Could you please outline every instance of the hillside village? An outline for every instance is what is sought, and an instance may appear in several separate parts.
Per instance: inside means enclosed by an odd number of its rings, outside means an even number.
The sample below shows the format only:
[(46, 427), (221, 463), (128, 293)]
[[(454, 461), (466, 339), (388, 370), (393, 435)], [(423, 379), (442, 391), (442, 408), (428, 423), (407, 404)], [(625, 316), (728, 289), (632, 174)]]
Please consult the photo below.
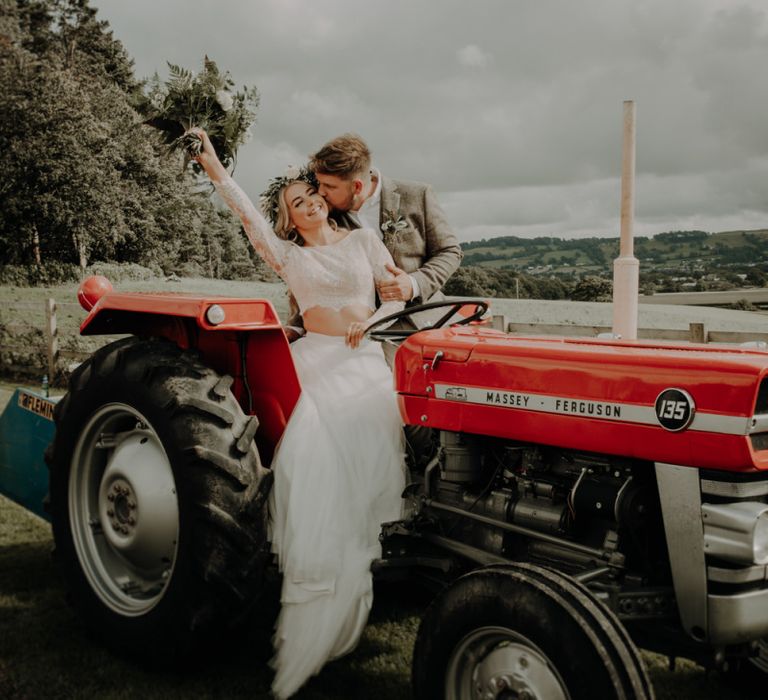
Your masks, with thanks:
[[(768, 228), (750, 231), (734, 231), (715, 233), (700, 231), (682, 231), (661, 233), (651, 237), (635, 238), (635, 256), (640, 260), (640, 280), (642, 293), (692, 291), (717, 291), (745, 287), (763, 287), (768, 279)], [(463, 243), (464, 257), (463, 266), (509, 271), (536, 278), (574, 282), (589, 276), (611, 279), (613, 262), (619, 251), (619, 238), (586, 238), (569, 240), (552, 237), (526, 239), (515, 236)]]

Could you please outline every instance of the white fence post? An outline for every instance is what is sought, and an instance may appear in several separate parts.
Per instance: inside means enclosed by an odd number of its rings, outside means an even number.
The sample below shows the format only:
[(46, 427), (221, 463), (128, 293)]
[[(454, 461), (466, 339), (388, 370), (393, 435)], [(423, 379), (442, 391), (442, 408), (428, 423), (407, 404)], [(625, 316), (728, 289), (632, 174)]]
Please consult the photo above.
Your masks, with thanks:
[(708, 334), (704, 323), (694, 323), (689, 323), (690, 342), (695, 343), (704, 343), (708, 342)]
[(55, 379), (57, 368), (59, 351), (58, 344), (58, 334), (56, 314), (56, 303), (54, 299), (48, 298), (45, 305), (46, 315), (46, 330), (47, 344), (48, 366), (48, 381), (51, 386)]
[(499, 315), (497, 314), (492, 316), (492, 321), (491, 325), (493, 329), (502, 331), (507, 333), (508, 325), (508, 321), (506, 315)]

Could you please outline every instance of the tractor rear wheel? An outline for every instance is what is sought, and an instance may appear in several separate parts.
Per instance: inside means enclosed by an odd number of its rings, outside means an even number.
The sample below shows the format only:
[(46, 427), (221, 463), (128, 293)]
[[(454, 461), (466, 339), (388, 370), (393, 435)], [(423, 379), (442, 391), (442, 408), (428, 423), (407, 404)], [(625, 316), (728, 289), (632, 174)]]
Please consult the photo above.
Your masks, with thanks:
[(427, 611), (418, 633), (414, 654), (413, 675), (414, 696), (423, 700), (509, 699), (542, 700), (645, 700), (653, 698), (653, 691), (638, 651), (617, 618), (583, 586), (552, 570), (526, 564), (487, 567), (465, 575), (440, 594)]
[(211, 628), (226, 628), (248, 611), (260, 592), (268, 559), (266, 501), (272, 474), (261, 466), (253, 439), (258, 419), (245, 415), (230, 391), (231, 379), (206, 367), (194, 355), (164, 341), (127, 338), (100, 349), (71, 376), (68, 394), (55, 407), (56, 434), (50, 454), (51, 513), (57, 554), (73, 604), (94, 634), (115, 650), (155, 663), (181, 660), (210, 637)]

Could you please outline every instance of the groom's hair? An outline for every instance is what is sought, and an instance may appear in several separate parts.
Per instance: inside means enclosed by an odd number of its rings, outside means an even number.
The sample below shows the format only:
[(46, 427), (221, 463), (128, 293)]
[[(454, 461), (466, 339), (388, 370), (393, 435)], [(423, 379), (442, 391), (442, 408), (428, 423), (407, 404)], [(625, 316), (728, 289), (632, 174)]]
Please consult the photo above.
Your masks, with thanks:
[(357, 177), (366, 175), (370, 170), (371, 164), (371, 155), (367, 145), (357, 134), (346, 133), (329, 141), (318, 151), (310, 157), (309, 167), (313, 172), (321, 174), (334, 175), (344, 179), (353, 179)]

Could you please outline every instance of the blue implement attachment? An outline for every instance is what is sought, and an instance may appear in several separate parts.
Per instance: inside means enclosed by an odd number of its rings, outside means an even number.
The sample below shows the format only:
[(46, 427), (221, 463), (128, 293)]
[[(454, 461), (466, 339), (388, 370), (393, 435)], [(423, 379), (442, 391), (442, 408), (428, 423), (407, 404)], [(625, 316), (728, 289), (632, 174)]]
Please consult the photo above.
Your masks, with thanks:
[(45, 512), (43, 503), (48, 491), (49, 474), (44, 459), (44, 453), (54, 434), (53, 409), (56, 401), (31, 390), (17, 389), (0, 417), (0, 493), (6, 496), (42, 518), (50, 521), (50, 516)]

